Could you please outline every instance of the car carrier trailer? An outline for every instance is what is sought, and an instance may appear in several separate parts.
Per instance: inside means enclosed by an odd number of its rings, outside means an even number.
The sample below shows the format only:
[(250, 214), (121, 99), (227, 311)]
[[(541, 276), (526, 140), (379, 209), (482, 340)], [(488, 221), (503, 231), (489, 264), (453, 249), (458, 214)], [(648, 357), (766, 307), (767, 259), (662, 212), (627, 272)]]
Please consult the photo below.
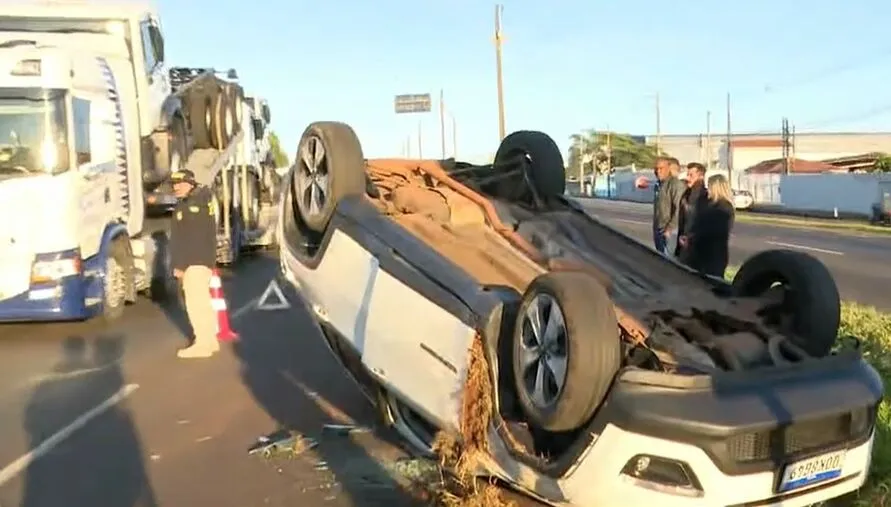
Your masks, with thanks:
[(9, 2), (0, 16), (0, 206), (10, 219), (0, 226), (0, 321), (83, 320), (99, 314), (108, 319), (119, 318), (140, 292), (162, 299), (174, 291), (166, 243), (170, 208), (175, 204), (169, 175), (182, 168), (192, 169), (198, 181), (211, 187), (218, 203), (218, 263), (233, 264), (244, 249), (271, 244), (274, 215), (268, 202), (251, 207), (251, 182), (256, 180), (248, 163), (255, 139), (246, 136), (241, 120), (246, 110), (241, 86), (207, 71), (194, 73), (185, 81), (172, 85), (181, 69), (168, 72), (164, 62), (164, 43), (156, 13), (147, 5), (88, 2), (72, 4)]

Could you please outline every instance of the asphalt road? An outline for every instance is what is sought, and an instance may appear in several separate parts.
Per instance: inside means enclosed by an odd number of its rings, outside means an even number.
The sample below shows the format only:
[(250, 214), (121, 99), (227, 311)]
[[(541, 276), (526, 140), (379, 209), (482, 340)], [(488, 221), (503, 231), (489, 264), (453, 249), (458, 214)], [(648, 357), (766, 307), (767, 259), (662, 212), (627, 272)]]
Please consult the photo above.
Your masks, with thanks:
[[(738, 266), (750, 256), (765, 249), (782, 248), (804, 251), (818, 257), (832, 272), (844, 300), (854, 301), (891, 311), (891, 236), (849, 231), (803, 228), (737, 221), (731, 237), (731, 264)], [(591, 199), (579, 199), (587, 211), (648, 246), (652, 246), (651, 220), (652, 206), (647, 204)]]
[[(323, 424), (355, 424), (371, 429), (376, 420), (372, 407), (334, 362), (305, 310), (292, 296), (292, 309), (269, 311), (256, 310), (256, 302), (277, 272), (277, 260), (261, 255), (223, 278), (234, 326), (242, 338), (211, 359), (186, 361), (175, 358), (175, 350), (185, 342), (181, 314), (140, 300), (116, 323), (0, 325), (0, 507), (21, 507), (288, 506), (414, 506), (423, 504), (406, 490), (405, 470), (417, 469), (386, 431), (375, 429), (342, 435), (324, 431)], [(258, 438), (284, 427), (316, 440), (319, 446), (302, 453), (285, 452), (268, 457), (247, 454)]]

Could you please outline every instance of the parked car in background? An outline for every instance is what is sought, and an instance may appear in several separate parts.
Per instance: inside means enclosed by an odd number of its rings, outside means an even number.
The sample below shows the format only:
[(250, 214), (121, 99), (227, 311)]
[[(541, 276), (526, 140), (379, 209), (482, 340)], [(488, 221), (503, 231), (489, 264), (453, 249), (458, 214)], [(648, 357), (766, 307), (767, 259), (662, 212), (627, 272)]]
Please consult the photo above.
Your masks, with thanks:
[(737, 209), (750, 209), (754, 203), (754, 199), (750, 192), (743, 190), (733, 190), (734, 198), (734, 207)]

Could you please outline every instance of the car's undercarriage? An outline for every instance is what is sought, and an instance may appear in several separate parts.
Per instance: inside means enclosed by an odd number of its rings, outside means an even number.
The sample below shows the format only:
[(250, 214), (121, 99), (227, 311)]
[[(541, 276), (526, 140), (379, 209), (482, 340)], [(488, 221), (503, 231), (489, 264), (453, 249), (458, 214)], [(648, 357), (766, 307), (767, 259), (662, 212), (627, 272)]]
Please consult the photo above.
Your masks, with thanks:
[[(354, 237), (370, 233), (380, 247), (374, 255), (397, 270), (406, 267), (436, 291), (453, 294), (458, 314), (470, 307), (468, 321), (477, 331), (469, 363), (482, 360), (488, 384), (465, 382), (463, 398), (486, 399), (493, 412), (485, 418), (513, 457), (543, 474), (560, 478), (608, 425), (688, 443), (704, 450), (726, 474), (776, 469), (778, 464), (819, 449), (860, 443), (869, 438), (881, 387), (855, 348), (836, 343), (840, 306), (834, 281), (820, 261), (799, 252), (768, 250), (749, 259), (730, 282), (698, 274), (587, 215), (575, 202), (563, 196), (564, 180), (562, 158), (539, 133), (519, 132), (504, 140), (493, 165), (395, 159), (353, 160), (360, 166), (340, 207), (331, 207), (324, 220), (303, 223), (299, 180), (295, 179), (284, 206), (293, 208), (288, 241), (309, 266), (318, 261), (334, 228), (357, 228)], [(371, 394), (428, 449), (440, 427), (393, 393), (378, 389), (356, 352), (337, 342), (337, 329), (326, 329), (334, 350), (354, 376), (366, 379)], [(832, 404), (811, 395), (816, 390), (834, 398)], [(470, 367), (462, 373), (468, 379), (476, 373)]]

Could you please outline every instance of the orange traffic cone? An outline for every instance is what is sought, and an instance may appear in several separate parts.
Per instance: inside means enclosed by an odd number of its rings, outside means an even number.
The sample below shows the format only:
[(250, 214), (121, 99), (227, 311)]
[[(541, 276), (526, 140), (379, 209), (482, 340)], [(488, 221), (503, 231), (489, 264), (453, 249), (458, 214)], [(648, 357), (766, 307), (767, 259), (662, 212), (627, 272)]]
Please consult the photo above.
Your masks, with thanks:
[(238, 335), (231, 329), (229, 319), (227, 306), (223, 291), (221, 279), (218, 270), (214, 269), (212, 273), (209, 290), (212, 302), (212, 306), (216, 313), (218, 325), (217, 340), (223, 342), (228, 342), (238, 339)]

